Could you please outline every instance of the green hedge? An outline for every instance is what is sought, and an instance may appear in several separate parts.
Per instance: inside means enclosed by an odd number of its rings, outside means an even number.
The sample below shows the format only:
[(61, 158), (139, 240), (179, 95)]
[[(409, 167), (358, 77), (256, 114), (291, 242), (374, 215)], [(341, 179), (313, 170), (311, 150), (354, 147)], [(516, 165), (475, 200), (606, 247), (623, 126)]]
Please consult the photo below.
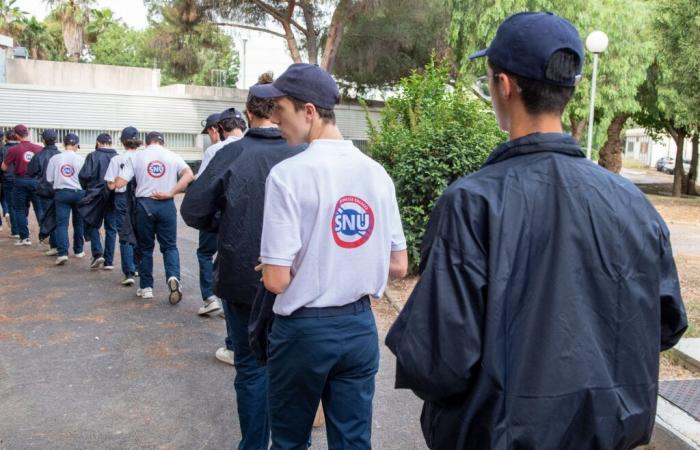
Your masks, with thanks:
[(468, 87), (458, 84), (451, 87), (448, 64), (432, 62), (421, 73), (417, 72), (401, 81), (397, 87), (397, 95), (388, 100), (382, 114), (378, 128), (369, 121), (369, 154), (383, 165), (395, 183), (404, 228), (408, 242), (408, 249), (412, 273), (416, 271), (420, 261), (420, 244), (431, 211), (437, 199), (448, 185), (460, 177), (478, 170), (495, 146), (505, 141), (507, 136), (498, 128), (490, 106), (474, 95)]

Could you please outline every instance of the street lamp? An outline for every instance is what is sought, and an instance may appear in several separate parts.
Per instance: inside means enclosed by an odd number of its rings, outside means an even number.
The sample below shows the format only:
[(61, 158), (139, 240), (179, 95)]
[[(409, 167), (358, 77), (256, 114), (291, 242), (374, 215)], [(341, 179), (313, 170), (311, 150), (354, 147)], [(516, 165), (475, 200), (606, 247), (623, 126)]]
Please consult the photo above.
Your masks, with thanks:
[(596, 89), (596, 85), (598, 62), (599, 54), (605, 51), (608, 46), (608, 37), (603, 31), (594, 31), (589, 34), (586, 40), (586, 47), (593, 55), (593, 70), (591, 88), (590, 108), (589, 117), (587, 153), (587, 159), (591, 159), (593, 133), (594, 112)]

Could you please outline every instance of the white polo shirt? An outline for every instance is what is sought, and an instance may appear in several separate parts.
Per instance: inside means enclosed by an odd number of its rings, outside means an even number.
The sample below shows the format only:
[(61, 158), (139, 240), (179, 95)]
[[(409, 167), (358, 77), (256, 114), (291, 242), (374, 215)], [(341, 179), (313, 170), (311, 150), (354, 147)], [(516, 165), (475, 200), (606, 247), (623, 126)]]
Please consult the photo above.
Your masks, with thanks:
[(136, 178), (136, 197), (150, 197), (153, 192), (168, 192), (176, 185), (181, 171), (188, 167), (183, 158), (160, 145), (152, 144), (142, 150), (137, 151), (129, 158), (128, 163), (123, 166), (118, 176), (127, 181)]
[(84, 158), (73, 151), (65, 151), (55, 155), (50, 158), (46, 171), (46, 180), (52, 184), (54, 190), (63, 189), (67, 189), (82, 190), (79, 180), (78, 175), (84, 164)]
[[(121, 170), (122, 164), (127, 165), (131, 157), (137, 150), (127, 150), (123, 153), (119, 154), (111, 159), (107, 169), (104, 177), (104, 181), (110, 182), (114, 182), (119, 174)], [(126, 192), (126, 186), (124, 187), (115, 189), (115, 192), (122, 193)]]
[(262, 262), (266, 264), (291, 267), (292, 279), (286, 291), (276, 297), (274, 312), (280, 315), (289, 315), (301, 307), (321, 307), (342, 306), (353, 302), (368, 294), (377, 297), (381, 296), (387, 284), (391, 251), (405, 250), (406, 245), (393, 183), (383, 167), (356, 148), (351, 141), (329, 140), (316, 140), (303, 152), (281, 162), (272, 169), (267, 179), (266, 186), (261, 252)]
[(220, 150), (227, 145), (231, 143), (241, 139), (242, 137), (230, 136), (223, 140), (211, 145), (207, 148), (204, 152), (203, 158), (195, 178), (197, 178), (205, 171), (209, 164), (216, 154)]

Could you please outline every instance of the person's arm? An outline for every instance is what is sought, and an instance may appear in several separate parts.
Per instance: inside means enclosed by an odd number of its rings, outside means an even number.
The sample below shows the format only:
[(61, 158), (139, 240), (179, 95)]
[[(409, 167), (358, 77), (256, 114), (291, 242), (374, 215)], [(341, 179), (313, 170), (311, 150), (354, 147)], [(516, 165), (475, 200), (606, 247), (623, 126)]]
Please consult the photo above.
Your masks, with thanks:
[(119, 173), (116, 178), (114, 184), (115, 188), (120, 189), (126, 186), (134, 177), (134, 173), (133, 162), (131, 159), (127, 159), (123, 165), (122, 163)]
[(26, 175), (32, 178), (39, 178), (41, 174), (41, 166), (39, 154), (32, 158), (27, 167)]
[(232, 175), (230, 170), (213, 170), (217, 168), (228, 167), (229, 165), (223, 154), (218, 154), (213, 158), (220, 163), (212, 165), (207, 168), (203, 176), (196, 177), (193, 183), (188, 187), (180, 208), (180, 214), (187, 225), (200, 230), (215, 231), (218, 227), (214, 220), (225, 205), (224, 197)]
[(151, 194), (151, 198), (157, 200), (163, 200), (172, 199), (176, 195), (185, 191), (189, 185), (194, 179), (193, 171), (187, 166), (180, 171), (179, 175), (180, 177), (176, 185), (168, 192), (154, 192)]
[(407, 303), (387, 335), (386, 344), (397, 357), (396, 388), (411, 388), (418, 396), (427, 401), (435, 401), (468, 391), (473, 373), (481, 358), (483, 324), (488, 291), (487, 256), (484, 244), (487, 240), (485, 228), (485, 202), (459, 190), (451, 190), (441, 198), (431, 216), (422, 253), (421, 277)]
[(89, 186), (92, 179), (95, 178), (95, 165), (93, 162), (93, 154), (89, 154), (86, 158), (84, 163), (78, 174), (79, 183), (83, 189), (87, 189)]
[(668, 230), (664, 225), (661, 234), (660, 300), (660, 347), (662, 352), (675, 346), (685, 332), (688, 326), (687, 316), (681, 295), (678, 275), (672, 251)]
[(400, 211), (396, 197), (394, 185), (392, 181), (391, 186), (392, 211), (391, 218), (391, 251), (389, 271), (389, 279), (396, 279), (406, 277), (408, 270), (408, 261), (407, 244), (401, 221)]
[(2, 163), (0, 167), (3, 171), (7, 171), (12, 164), (14, 164), (15, 160), (15, 152), (13, 152), (12, 149), (8, 150), (5, 158)]
[(56, 160), (54, 155), (54, 157), (50, 158), (46, 168), (45, 179), (53, 186)]
[(408, 271), (408, 256), (407, 251), (405, 248), (404, 250), (392, 251), (390, 257), (389, 278), (393, 280), (405, 277)]

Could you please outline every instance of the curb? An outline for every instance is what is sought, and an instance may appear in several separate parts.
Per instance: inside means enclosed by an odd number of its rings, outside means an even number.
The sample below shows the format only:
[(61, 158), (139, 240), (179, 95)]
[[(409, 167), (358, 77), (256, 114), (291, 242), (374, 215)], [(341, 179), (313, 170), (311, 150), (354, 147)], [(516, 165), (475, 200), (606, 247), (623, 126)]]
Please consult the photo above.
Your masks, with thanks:
[(397, 313), (401, 313), (402, 309), (402, 305), (401, 307), (397, 301), (393, 298), (393, 294), (389, 294), (389, 290), (387, 287), (384, 292), (383, 296), (387, 301), (397, 312)]

